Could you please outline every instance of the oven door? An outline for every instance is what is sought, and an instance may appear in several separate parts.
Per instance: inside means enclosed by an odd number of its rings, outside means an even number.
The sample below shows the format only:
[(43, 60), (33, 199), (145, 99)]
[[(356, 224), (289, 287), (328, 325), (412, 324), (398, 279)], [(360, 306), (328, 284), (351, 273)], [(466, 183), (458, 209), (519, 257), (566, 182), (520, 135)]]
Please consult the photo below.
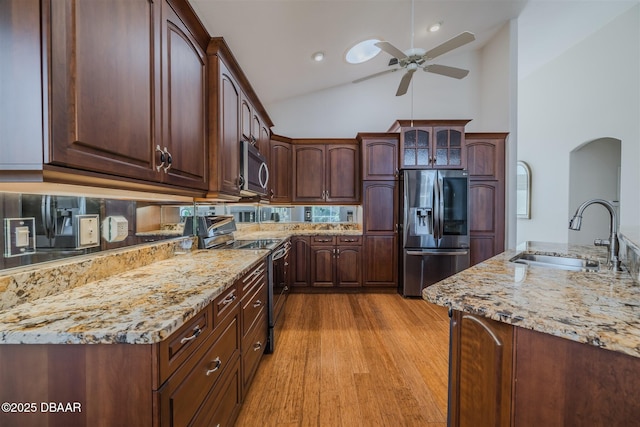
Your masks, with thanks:
[(290, 241), (287, 241), (275, 249), (271, 256), (270, 292), (269, 313), (269, 337), (266, 350), (266, 353), (273, 353), (275, 346), (275, 341), (279, 326), (281, 326), (284, 319), (284, 308), (287, 296), (289, 292), (288, 279), (288, 270), (290, 255), (290, 249), (291, 245)]

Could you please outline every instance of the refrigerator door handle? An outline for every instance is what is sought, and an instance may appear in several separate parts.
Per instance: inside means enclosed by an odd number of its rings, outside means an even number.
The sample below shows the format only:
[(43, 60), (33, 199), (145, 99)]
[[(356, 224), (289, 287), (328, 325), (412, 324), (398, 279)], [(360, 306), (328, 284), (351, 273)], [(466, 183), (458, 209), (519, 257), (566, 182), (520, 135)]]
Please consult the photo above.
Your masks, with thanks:
[(458, 250), (430, 250), (410, 250), (406, 251), (406, 255), (419, 256), (431, 255), (440, 256), (438, 255), (447, 256), (463, 256), (468, 254), (470, 252), (466, 249)]
[(442, 237), (439, 232), (440, 230), (439, 206), (440, 204), (440, 192), (438, 186), (438, 179), (437, 174), (434, 180), (432, 192), (433, 202), (433, 212), (432, 216), (433, 220), (433, 236), (436, 241)]
[(438, 217), (439, 231), (438, 229), (439, 238), (442, 238), (444, 234), (444, 189), (443, 180), (438, 173), (438, 181), (437, 179), (438, 184), (437, 188), (439, 193)]

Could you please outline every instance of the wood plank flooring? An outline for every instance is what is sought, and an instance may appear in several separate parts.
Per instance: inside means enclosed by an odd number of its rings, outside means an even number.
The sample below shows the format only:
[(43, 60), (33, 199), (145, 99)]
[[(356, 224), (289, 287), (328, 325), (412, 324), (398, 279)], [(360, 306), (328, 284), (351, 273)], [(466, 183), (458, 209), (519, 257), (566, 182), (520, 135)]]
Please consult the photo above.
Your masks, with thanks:
[(420, 299), (405, 299), (396, 294), (290, 294), (285, 309), (285, 319), (273, 354), (264, 356), (237, 420), (236, 426), (382, 426), (446, 426), (449, 323), (446, 309), (432, 305)]

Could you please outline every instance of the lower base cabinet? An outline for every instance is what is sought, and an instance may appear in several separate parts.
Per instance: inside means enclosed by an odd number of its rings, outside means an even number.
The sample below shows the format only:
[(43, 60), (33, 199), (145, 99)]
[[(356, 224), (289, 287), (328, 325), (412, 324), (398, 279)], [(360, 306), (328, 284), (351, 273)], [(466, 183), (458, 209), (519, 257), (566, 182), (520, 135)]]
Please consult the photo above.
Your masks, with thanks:
[[(32, 413), (17, 412), (0, 412), (0, 426), (39, 426), (60, 427), (82, 425), (171, 427), (188, 426), (233, 426), (245, 394), (257, 369), (265, 348), (267, 332), (266, 299), (266, 264), (260, 263), (167, 338), (156, 344), (112, 344), (0, 345), (0, 401), (5, 402), (32, 402), (36, 407)], [(42, 411), (40, 405), (49, 402), (70, 403), (71, 411)]]
[(310, 260), (309, 264), (311, 268), (310, 283), (312, 287), (329, 288), (341, 287), (346, 288), (357, 288), (362, 286), (362, 263), (361, 246), (362, 238), (358, 236), (312, 236), (310, 246)]
[(640, 388), (640, 358), (612, 351), (465, 313), (453, 311), (451, 322), (450, 375), (449, 394), (449, 426), (491, 426), (528, 427), (551, 426), (637, 426), (640, 418), (640, 403), (637, 392)]

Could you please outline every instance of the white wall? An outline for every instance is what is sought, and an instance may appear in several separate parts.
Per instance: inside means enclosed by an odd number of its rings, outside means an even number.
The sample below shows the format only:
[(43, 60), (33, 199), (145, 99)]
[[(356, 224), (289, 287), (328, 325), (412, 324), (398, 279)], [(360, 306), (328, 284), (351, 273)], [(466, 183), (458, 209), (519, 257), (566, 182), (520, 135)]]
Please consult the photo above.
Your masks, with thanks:
[[(402, 70), (389, 74), (355, 84), (347, 84), (305, 96), (286, 100), (265, 106), (275, 125), (273, 129), (274, 133), (294, 138), (353, 138), (359, 132), (386, 132), (396, 119), (411, 119), (412, 90), (400, 97), (394, 96), (402, 75)], [(415, 72), (413, 79), (413, 118), (443, 119), (476, 119), (479, 115), (478, 89), (479, 81), (479, 54), (475, 52), (448, 55), (440, 62), (444, 64), (473, 70), (466, 78), (459, 80), (424, 72)], [(467, 129), (474, 129), (473, 120)]]
[[(610, 138), (603, 138), (584, 144), (570, 153), (570, 175), (568, 208), (571, 216), (585, 200), (598, 198), (610, 201), (617, 201), (619, 197), (619, 174), (621, 159), (621, 141)], [(602, 239), (609, 237), (610, 216), (605, 207), (596, 205), (586, 208), (583, 214), (582, 227), (580, 231), (567, 230), (569, 243), (591, 245), (597, 237)]]
[(559, 56), (520, 81), (518, 89), (518, 158), (529, 163), (532, 169), (532, 220), (518, 219), (518, 241), (535, 240), (566, 242), (568, 220), (574, 208), (569, 213), (569, 166), (570, 152), (581, 144), (595, 139), (608, 137), (620, 140), (622, 145), (620, 216), (622, 225), (631, 227), (640, 225), (640, 6), (636, 5)]

